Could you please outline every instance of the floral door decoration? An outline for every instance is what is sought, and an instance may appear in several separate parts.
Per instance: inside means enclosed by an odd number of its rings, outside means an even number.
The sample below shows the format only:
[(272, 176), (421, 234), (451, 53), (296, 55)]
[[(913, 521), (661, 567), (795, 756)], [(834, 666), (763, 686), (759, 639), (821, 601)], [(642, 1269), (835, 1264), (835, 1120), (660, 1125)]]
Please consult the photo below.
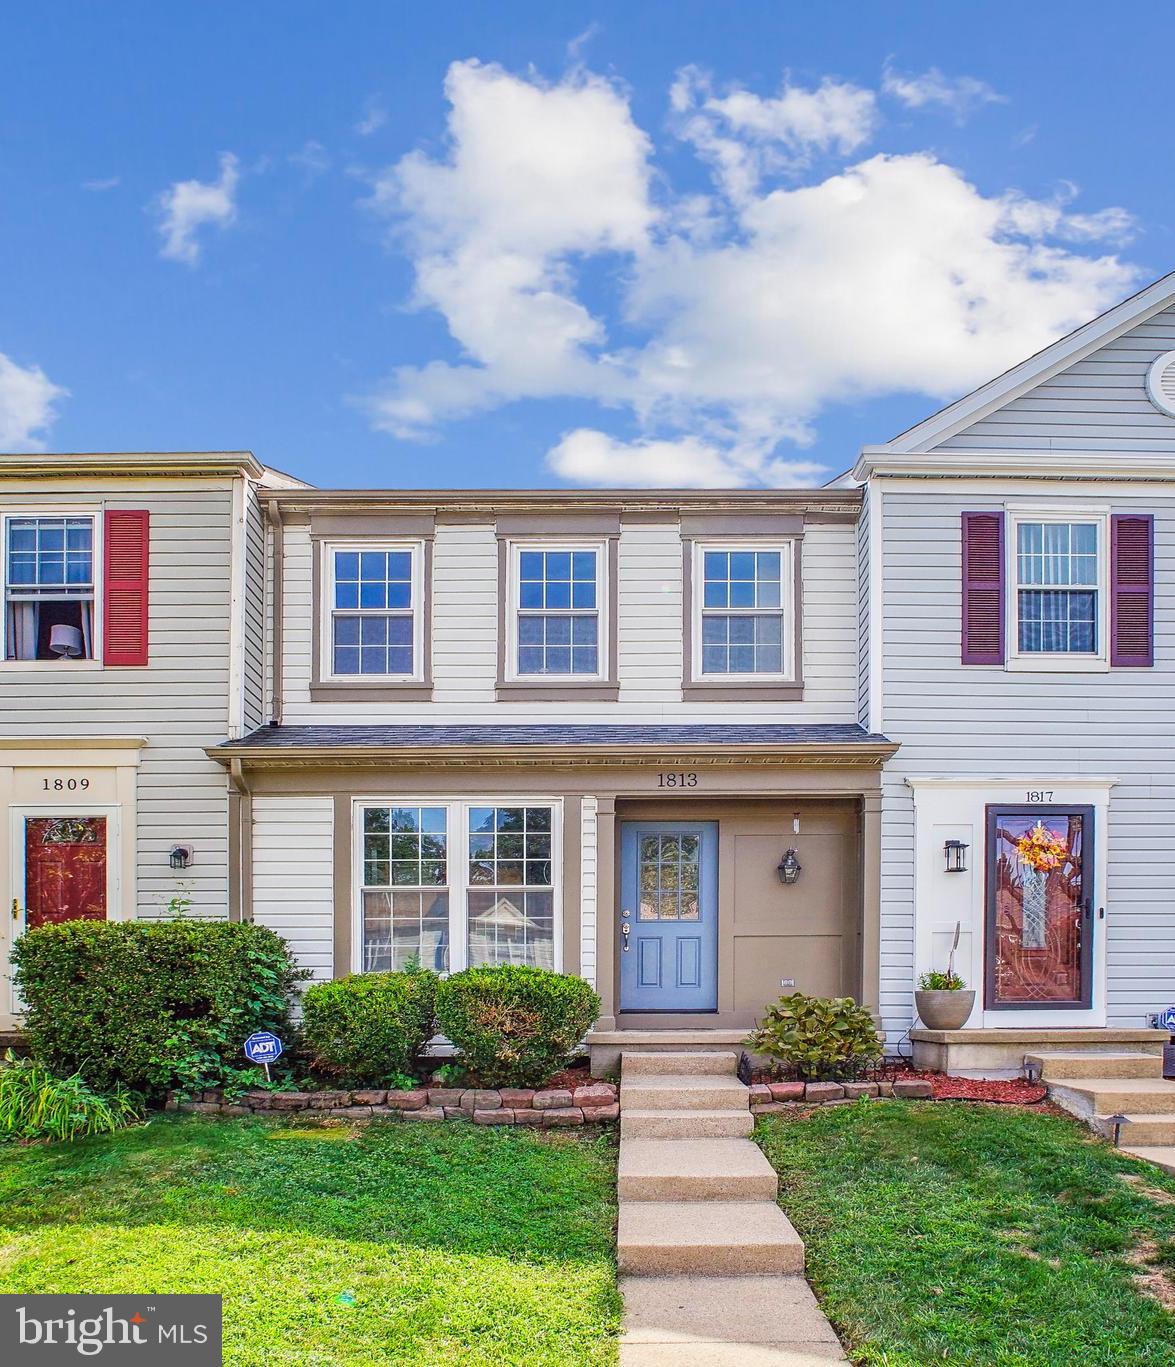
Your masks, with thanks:
[(1046, 905), (1047, 883), (1049, 873), (1062, 868), (1069, 855), (1068, 844), (1064, 836), (1047, 829), (1039, 819), (1035, 826), (1016, 841), (1016, 851), (1022, 870), (1021, 877), (1023, 897), (1022, 944), (1024, 948), (1043, 949), (1046, 945)]

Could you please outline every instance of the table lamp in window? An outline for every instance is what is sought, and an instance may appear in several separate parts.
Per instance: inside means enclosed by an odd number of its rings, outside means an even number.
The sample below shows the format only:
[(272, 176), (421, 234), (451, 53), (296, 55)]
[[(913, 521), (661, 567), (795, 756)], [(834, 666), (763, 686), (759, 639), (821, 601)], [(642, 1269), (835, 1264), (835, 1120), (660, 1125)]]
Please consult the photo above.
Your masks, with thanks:
[(72, 625), (59, 623), (52, 626), (50, 634), (49, 648), (52, 653), (62, 659), (81, 657), (83, 651), (83, 640), (81, 631)]

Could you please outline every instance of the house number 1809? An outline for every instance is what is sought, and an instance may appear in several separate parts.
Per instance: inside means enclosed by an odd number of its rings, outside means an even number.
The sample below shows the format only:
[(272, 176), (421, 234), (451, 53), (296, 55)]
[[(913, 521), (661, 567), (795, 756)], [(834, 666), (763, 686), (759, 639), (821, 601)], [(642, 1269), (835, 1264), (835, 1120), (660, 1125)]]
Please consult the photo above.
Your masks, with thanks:
[(662, 788), (692, 788), (697, 786), (698, 776), (696, 772), (688, 771), (672, 771), (659, 773), (658, 778), (658, 786)]
[(73, 792), (78, 791), (86, 791), (90, 785), (90, 780), (86, 778), (64, 778), (60, 777), (50, 778), (45, 777), (43, 781), (43, 791), (54, 791), (58, 792), (65, 791)]

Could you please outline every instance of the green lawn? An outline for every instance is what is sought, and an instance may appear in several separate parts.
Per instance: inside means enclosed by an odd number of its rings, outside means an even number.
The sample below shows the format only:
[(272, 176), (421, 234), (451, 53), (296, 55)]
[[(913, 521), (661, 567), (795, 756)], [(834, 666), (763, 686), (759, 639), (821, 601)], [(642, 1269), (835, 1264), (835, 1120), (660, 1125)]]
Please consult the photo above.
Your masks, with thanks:
[(809, 1276), (855, 1362), (891, 1367), (922, 1367), (941, 1362), (989, 1367), (1171, 1367), (1175, 1362), (1175, 1317), (1157, 1303), (1164, 1296), (1175, 1306), (1175, 1179), (1117, 1153), (1073, 1120), (1044, 1112), (953, 1103), (863, 1103), (818, 1109), (805, 1119), (773, 1117), (760, 1121), (755, 1135), (781, 1176), (781, 1202), (807, 1243)]
[(593, 1364), (614, 1362), (620, 1306), (614, 1268), (614, 1151), (611, 1139), (452, 1124), (391, 1123), (344, 1129), (252, 1118), (164, 1117), (138, 1129), (67, 1145), (0, 1148), (0, 1292), (221, 1292), (224, 1298), (225, 1362), (237, 1366), (370, 1364)]

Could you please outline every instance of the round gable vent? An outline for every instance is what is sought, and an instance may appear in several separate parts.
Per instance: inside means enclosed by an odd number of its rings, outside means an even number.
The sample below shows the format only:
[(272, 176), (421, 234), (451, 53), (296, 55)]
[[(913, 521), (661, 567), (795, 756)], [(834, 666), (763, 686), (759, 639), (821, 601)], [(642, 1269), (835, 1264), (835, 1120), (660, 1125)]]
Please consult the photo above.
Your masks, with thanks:
[(1158, 357), (1153, 363), (1148, 372), (1146, 384), (1148, 396), (1154, 405), (1166, 414), (1175, 417), (1175, 351), (1170, 351)]

